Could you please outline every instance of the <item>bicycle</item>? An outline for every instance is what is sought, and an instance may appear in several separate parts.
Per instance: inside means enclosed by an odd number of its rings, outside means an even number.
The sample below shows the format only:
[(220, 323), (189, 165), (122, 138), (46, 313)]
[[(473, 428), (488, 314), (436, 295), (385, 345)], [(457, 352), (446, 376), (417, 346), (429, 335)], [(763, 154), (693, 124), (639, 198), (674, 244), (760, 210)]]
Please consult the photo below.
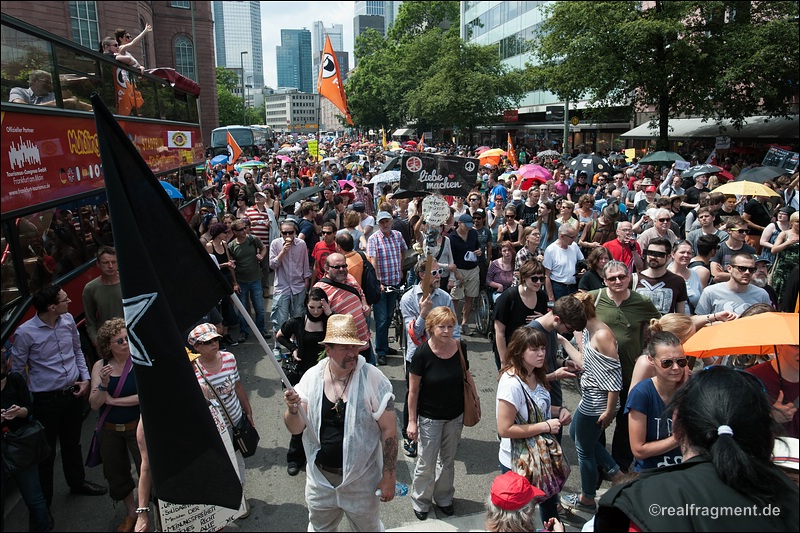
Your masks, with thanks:
[(399, 350), (404, 359), (407, 348), (407, 338), (405, 330), (404, 322), (399, 303), (401, 298), (409, 288), (402, 284), (395, 287), (386, 287), (385, 292), (398, 294), (398, 304), (393, 311), (390, 326), (390, 341), (398, 342)]

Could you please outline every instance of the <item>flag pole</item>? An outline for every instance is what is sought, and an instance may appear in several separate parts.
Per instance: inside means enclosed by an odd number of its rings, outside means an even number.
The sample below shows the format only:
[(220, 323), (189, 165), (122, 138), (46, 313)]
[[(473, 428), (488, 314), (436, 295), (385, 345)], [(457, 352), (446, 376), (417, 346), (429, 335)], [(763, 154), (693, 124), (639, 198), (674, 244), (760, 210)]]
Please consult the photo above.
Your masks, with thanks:
[[(280, 364), (274, 357), (274, 353), (263, 336), (250, 315), (236, 294), (230, 294), (229, 296), (234, 305), (237, 309), (248, 325), (271, 362), (277, 371), (280, 378), (285, 387), (290, 390), (294, 390), (293, 386), (289, 381)], [(311, 428), (306, 412), (302, 409), (297, 409), (307, 428)], [(312, 431), (313, 439), (317, 440), (316, 432)]]

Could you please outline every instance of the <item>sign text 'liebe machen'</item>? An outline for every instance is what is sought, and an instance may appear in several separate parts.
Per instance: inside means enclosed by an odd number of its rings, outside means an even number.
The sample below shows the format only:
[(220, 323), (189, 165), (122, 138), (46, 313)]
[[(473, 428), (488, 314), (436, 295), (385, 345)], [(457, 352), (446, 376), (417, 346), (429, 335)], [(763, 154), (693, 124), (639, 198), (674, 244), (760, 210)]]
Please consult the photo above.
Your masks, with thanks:
[(466, 197), (475, 184), (479, 165), (478, 159), (469, 158), (453, 157), (422, 153), (407, 153), (402, 156), (401, 163), (400, 189), (446, 195)]

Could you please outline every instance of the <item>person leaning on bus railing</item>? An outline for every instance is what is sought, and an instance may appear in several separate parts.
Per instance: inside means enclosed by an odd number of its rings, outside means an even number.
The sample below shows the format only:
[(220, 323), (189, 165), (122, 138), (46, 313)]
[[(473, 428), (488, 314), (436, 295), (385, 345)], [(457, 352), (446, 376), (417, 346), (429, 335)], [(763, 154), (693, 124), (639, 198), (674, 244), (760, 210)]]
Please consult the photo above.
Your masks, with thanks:
[[(9, 96), (9, 102), (15, 103), (53, 107), (58, 107), (53, 90), (53, 83), (52, 76), (49, 72), (42, 70), (34, 70), (30, 72), (28, 80), (29, 84), (29, 88), (16, 87), (11, 89)], [(63, 102), (65, 108), (89, 111), (92, 111), (92, 106), (81, 101), (75, 96), (68, 95), (68, 91), (65, 91)]]

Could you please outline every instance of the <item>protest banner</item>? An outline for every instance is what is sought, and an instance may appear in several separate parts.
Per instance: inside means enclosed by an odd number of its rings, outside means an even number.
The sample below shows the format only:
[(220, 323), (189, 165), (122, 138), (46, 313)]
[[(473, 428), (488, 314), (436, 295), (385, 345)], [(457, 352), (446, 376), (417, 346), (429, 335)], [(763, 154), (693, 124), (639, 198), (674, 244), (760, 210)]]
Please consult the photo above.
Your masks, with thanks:
[(400, 188), (406, 191), (433, 193), (445, 195), (466, 197), (475, 185), (479, 163), (478, 159), (422, 153), (417, 152), (403, 155), (401, 161)]

